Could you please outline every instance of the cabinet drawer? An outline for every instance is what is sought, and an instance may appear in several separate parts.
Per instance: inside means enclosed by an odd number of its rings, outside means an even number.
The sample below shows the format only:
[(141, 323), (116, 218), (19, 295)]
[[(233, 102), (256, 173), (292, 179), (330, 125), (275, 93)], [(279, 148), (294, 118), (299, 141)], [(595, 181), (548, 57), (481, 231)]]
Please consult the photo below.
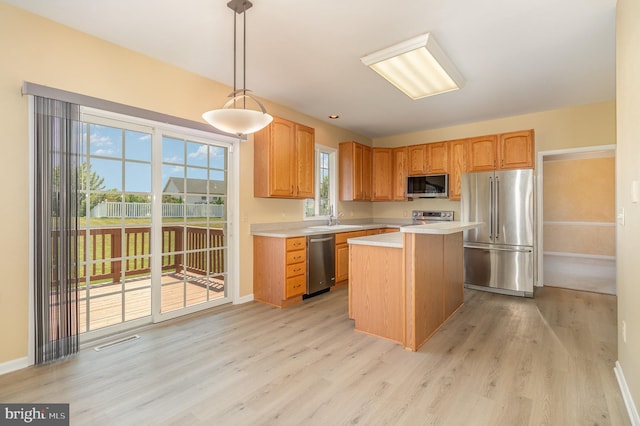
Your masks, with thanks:
[(365, 236), (367, 235), (367, 231), (355, 231), (353, 232), (349, 232), (337, 233), (335, 239), (336, 244), (345, 243), (347, 242), (347, 239), (352, 238), (358, 237)]
[(287, 257), (286, 264), (288, 265), (292, 265), (292, 264), (304, 262), (306, 259), (306, 250), (297, 250), (295, 251), (287, 252), (286, 257)]
[(296, 263), (298, 264), (287, 265), (287, 269), (286, 276), (289, 277), (306, 274), (306, 264), (304, 263)]
[(285, 294), (285, 298), (288, 298), (299, 295), (304, 294), (306, 290), (306, 275), (302, 275), (294, 277), (286, 279), (286, 283)]
[(294, 238), (288, 238), (286, 241), (286, 249), (287, 251), (298, 250), (306, 248), (306, 237), (298, 237)]

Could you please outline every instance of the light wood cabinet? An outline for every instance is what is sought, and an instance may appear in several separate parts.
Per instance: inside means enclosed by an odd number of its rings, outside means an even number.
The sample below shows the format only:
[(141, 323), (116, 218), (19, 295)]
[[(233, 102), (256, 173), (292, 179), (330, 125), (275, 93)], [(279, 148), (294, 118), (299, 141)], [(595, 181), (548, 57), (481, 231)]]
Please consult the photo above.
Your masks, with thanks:
[(306, 237), (281, 238), (254, 236), (254, 296), (255, 300), (282, 308), (302, 301), (301, 295), (306, 292)]
[(436, 143), (432, 143), (426, 144), (426, 151), (427, 173), (430, 174), (448, 173), (448, 146), (447, 142), (438, 142)]
[(314, 157), (315, 142), (314, 137), (314, 129), (275, 116), (273, 121), (265, 128), (254, 134), (254, 197), (291, 198), (314, 198), (314, 168), (315, 164)]
[(487, 135), (489, 136), (476, 137), (468, 139), (467, 153), (468, 157), (468, 168), (470, 172), (487, 171), (495, 170), (497, 166), (497, 135)]
[(447, 173), (448, 167), (448, 144), (445, 142), (437, 142), (424, 144), (408, 146), (407, 149), (408, 160), (407, 175), (419, 175), (430, 174)]
[(335, 254), (336, 258), (335, 263), (335, 268), (336, 284), (344, 282), (349, 279), (349, 247), (346, 241), (350, 238), (354, 238), (367, 235), (367, 231), (355, 231), (351, 232), (336, 233), (335, 244)]
[(521, 131), (473, 138), (468, 139), (468, 168), (470, 172), (510, 169), (534, 168), (534, 130)]
[(407, 170), (407, 161), (408, 151), (407, 147), (401, 147), (392, 149), (393, 172), (392, 185), (392, 199), (395, 201), (406, 201)]
[(339, 150), (338, 168), (339, 176), (339, 197), (341, 201), (363, 201), (371, 199), (372, 171), (372, 151), (370, 147), (352, 141), (339, 143)]
[(449, 200), (461, 200), (461, 175), (467, 172), (467, 166), (466, 162), (467, 158), (466, 152), (467, 142), (464, 138), (460, 140), (453, 140), (448, 142), (449, 164)]
[(499, 135), (498, 153), (499, 155), (499, 165), (501, 169), (521, 169), (534, 167), (534, 150), (533, 146), (534, 134), (533, 130), (513, 132)]
[(393, 165), (391, 148), (374, 148), (372, 153), (373, 161), (373, 194), (372, 201), (391, 201), (393, 197), (392, 190)]
[(408, 153), (407, 152), (408, 157), (407, 161), (408, 161), (407, 171), (408, 175), (423, 175), (427, 173), (427, 148), (425, 143), (420, 145), (412, 145), (407, 147)]
[(373, 169), (372, 152), (372, 148), (367, 146), (363, 146), (362, 151), (362, 190), (364, 195), (362, 200), (371, 200), (373, 195)]

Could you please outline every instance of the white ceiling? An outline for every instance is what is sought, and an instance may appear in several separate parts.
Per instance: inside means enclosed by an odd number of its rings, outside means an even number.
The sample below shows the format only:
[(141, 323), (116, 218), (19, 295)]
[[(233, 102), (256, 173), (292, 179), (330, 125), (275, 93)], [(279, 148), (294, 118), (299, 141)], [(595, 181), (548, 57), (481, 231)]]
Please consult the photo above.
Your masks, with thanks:
[[(372, 138), (613, 99), (615, 95), (615, 0), (252, 0), (254, 5), (247, 13), (247, 87), (257, 95), (325, 121), (331, 113), (341, 117), (331, 123)], [(226, 7), (227, 0), (2, 0), (82, 31), (232, 86), (233, 11)], [(425, 32), (431, 32), (465, 78), (466, 86), (461, 90), (413, 101), (361, 63), (359, 57)], [(221, 106), (225, 99), (212, 100), (212, 108)]]

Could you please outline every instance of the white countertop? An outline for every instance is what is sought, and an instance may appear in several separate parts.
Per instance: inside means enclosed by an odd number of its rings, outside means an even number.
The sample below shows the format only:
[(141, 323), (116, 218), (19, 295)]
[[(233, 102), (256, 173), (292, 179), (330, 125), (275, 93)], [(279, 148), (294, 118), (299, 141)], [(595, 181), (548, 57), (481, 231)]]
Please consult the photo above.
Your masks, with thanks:
[(460, 232), (480, 226), (483, 222), (461, 222), (454, 221), (402, 227), (399, 232), (351, 238), (346, 241), (350, 244), (384, 247), (403, 248), (403, 240), (402, 233), (414, 233), (440, 235), (445, 235)]
[(484, 222), (466, 222), (453, 221), (449, 222), (444, 222), (402, 227), (401, 232), (409, 233), (432, 234), (452, 234), (481, 226)]
[(367, 236), (353, 238), (349, 238), (347, 241), (348, 244), (362, 245), (384, 247), (398, 248), (402, 249), (403, 245), (403, 237), (401, 232), (392, 232), (394, 233), (389, 233)]
[(371, 229), (384, 228), (400, 228), (400, 225), (377, 223), (372, 223), (370, 224), (343, 224), (332, 226), (322, 226), (322, 225), (306, 227), (300, 227), (283, 229), (265, 230), (252, 232), (252, 235), (257, 236), (283, 238), (297, 237), (311, 235), (326, 234), (346, 232), (363, 231)]

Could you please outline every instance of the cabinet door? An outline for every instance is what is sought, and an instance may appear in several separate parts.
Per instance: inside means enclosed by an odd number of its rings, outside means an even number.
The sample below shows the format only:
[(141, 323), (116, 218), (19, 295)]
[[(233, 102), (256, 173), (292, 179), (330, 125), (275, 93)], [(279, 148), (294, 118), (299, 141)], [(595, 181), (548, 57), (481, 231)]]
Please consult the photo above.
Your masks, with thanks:
[(473, 138), (468, 139), (468, 145), (467, 149), (468, 159), (468, 167), (470, 172), (481, 171), (488, 171), (495, 170), (497, 165), (496, 153), (497, 147), (497, 135), (486, 136)]
[(392, 149), (388, 148), (373, 148), (373, 169), (376, 173), (373, 173), (373, 201), (392, 201)]
[(402, 147), (393, 149), (393, 171), (392, 194), (393, 201), (402, 201), (406, 200), (407, 170), (407, 153), (408, 151), (406, 147)]
[(461, 192), (461, 175), (467, 172), (466, 155), (466, 140), (454, 140), (449, 142), (449, 197), (452, 200), (460, 200)]
[(445, 142), (439, 142), (437, 143), (430, 143), (426, 145), (427, 151), (426, 157), (427, 159), (427, 171), (429, 174), (442, 173), (448, 173), (448, 144)]
[(512, 169), (533, 168), (534, 164), (534, 134), (533, 130), (528, 130), (503, 134), (499, 135), (499, 151), (500, 169)]
[(372, 148), (366, 146), (362, 146), (362, 174), (361, 178), (362, 184), (362, 197), (358, 199), (368, 201), (372, 199), (372, 174), (373, 176), (372, 167)]
[(408, 147), (408, 175), (422, 175), (427, 173), (426, 158), (426, 143), (421, 145), (413, 145)]
[(296, 177), (296, 196), (299, 198), (313, 198), (315, 186), (314, 182), (315, 174), (315, 152), (314, 129), (306, 126), (296, 125), (295, 133), (296, 157), (297, 170)]
[(349, 247), (347, 243), (336, 244), (336, 260), (335, 267), (336, 283), (348, 280), (349, 276), (348, 266), (349, 262)]

